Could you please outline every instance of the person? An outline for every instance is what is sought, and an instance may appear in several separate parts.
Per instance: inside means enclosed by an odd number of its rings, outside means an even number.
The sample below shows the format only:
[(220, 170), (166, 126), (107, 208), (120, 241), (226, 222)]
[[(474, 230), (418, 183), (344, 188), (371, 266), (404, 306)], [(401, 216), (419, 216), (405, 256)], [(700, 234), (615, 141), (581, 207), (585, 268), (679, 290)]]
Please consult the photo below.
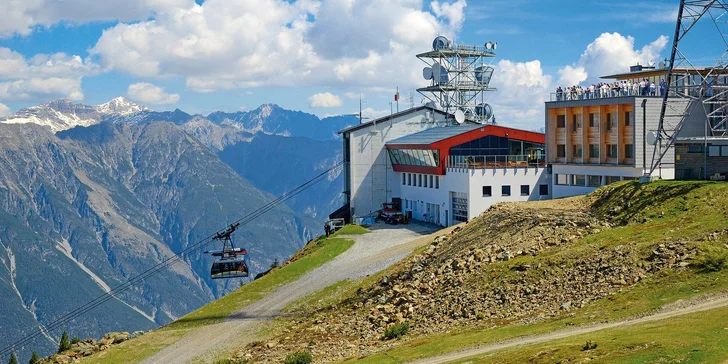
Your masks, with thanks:
[(656, 84), (653, 82), (649, 82), (650, 84), (649, 88), (650, 90), (650, 96), (656, 96)]
[(331, 228), (330, 223), (327, 221), (326, 220), (324, 227), (325, 233), (327, 238), (329, 237)]
[(663, 79), (661, 79), (660, 84), (660, 96), (663, 96), (665, 93), (665, 86), (666, 88), (665, 80)]
[(647, 89), (646, 86), (646, 80), (644, 79), (640, 82), (639, 87), (639, 95), (642, 96), (646, 96)]

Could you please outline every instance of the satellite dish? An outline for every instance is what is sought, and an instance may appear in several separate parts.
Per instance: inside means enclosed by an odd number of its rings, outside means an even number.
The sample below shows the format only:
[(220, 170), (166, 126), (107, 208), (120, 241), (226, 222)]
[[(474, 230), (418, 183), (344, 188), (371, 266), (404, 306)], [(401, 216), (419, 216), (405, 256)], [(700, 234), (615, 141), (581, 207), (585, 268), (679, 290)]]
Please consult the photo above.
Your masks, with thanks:
[(424, 69), (423, 67), (423, 76), (425, 80), (429, 80), (433, 79), (433, 69), (429, 67), (425, 67)]
[(488, 84), (494, 71), (494, 68), (490, 66), (484, 65), (476, 67), (475, 72), (475, 77), (478, 82)]
[(435, 50), (446, 49), (450, 47), (450, 42), (446, 37), (442, 36), (437, 36), (433, 41), (433, 50)]
[(665, 63), (663, 62), (659, 62), (658, 67), (659, 65), (659, 69), (664, 69), (665, 67)]
[(475, 114), (482, 118), (484, 120), (489, 120), (493, 115), (493, 110), (491, 106), (489, 104), (485, 103), (480, 103), (482, 104), (478, 104), (475, 108)]
[(485, 46), (486, 50), (490, 50), (493, 49), (493, 43), (490, 41), (489, 41), (485, 43)]
[(494, 42), (493, 45), (492, 49), (495, 50), (497, 49), (497, 42)]
[(655, 145), (657, 142), (657, 134), (653, 131), (649, 131), (646, 136), (646, 140), (649, 145)]
[(465, 120), (465, 114), (462, 110), (458, 109), (459, 110), (456, 110), (454, 114), (455, 120), (458, 124), (462, 124)]
[(448, 73), (445, 67), (438, 63), (439, 62), (434, 62), (432, 68), (432, 77), (436, 83), (447, 83), (448, 81)]
[(440, 108), (439, 104), (433, 101), (428, 101), (430, 102), (425, 103), (425, 106), (431, 108), (431, 109), (440, 110)]

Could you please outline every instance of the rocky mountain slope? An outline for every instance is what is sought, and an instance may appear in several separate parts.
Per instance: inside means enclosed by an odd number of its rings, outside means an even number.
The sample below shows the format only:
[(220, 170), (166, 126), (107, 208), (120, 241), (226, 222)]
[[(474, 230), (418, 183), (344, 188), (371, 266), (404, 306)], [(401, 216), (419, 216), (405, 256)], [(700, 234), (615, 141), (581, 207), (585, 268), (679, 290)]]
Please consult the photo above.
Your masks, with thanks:
[[(225, 164), (206, 146), (175, 124), (164, 122), (146, 122), (133, 125), (107, 122), (61, 131), (32, 123), (17, 124), (0, 123), (0, 298), (0, 347), (6, 345), (178, 252), (221, 228), (225, 223), (241, 217), (276, 197), (256, 188)], [(99, 337), (105, 332), (144, 330), (173, 320), (236, 287), (240, 282), (214, 282), (209, 279), (210, 258), (197, 252), (179, 263), (121, 294), (115, 299), (68, 324), (66, 328), (72, 336)], [(263, 271), (274, 258), (283, 259), (301, 247), (319, 227), (317, 223), (282, 206), (246, 226), (236, 235), (238, 243), (249, 249), (254, 271)], [(31, 349), (45, 354), (54, 349), (60, 332), (49, 332), (45, 337), (21, 348), (18, 354), (28, 354)], [(75, 114), (92, 115), (98, 111), (75, 106)]]
[[(279, 321), (264, 340), (253, 343), (235, 355), (259, 362), (279, 362), (292, 351), (309, 350), (318, 362), (332, 362), (384, 353), (365, 362), (397, 362), (435, 353), (446, 352), (473, 345), (477, 337), (496, 341), (530, 333), (540, 333), (567, 325), (590, 324), (646, 314), (672, 302), (699, 294), (728, 291), (728, 282), (719, 270), (728, 268), (728, 204), (718, 198), (728, 192), (728, 185), (719, 183), (661, 182), (643, 186), (636, 183), (624, 183), (604, 188), (589, 196), (562, 200), (497, 205), (456, 231), (435, 239), (425, 250), (406, 259), (387, 272), (358, 282), (347, 282), (313, 297), (308, 304), (300, 304)], [(389, 340), (385, 331), (406, 323), (409, 329), (401, 340)], [(558, 349), (534, 355), (534, 361), (546, 362)], [(593, 353), (579, 356), (600, 356), (604, 362), (611, 353)], [(660, 348), (656, 334), (651, 344), (640, 348)], [(617, 354), (621, 358), (635, 352), (634, 347)]]

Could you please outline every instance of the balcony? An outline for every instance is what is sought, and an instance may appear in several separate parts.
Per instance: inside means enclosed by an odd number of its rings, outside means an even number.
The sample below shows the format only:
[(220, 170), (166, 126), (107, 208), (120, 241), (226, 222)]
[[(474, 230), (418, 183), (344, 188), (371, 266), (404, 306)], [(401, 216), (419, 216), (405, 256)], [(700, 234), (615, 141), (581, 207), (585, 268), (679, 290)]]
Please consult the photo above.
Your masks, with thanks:
[(517, 155), (494, 155), (492, 156), (449, 156), (447, 163), (447, 168), (476, 169), (495, 169), (518, 168), (546, 168), (546, 162), (545, 156)]
[(565, 101), (575, 101), (586, 100), (605, 99), (623, 97), (639, 96), (640, 97), (663, 97), (659, 88), (653, 93), (647, 90), (646, 94), (640, 89), (636, 90), (612, 89), (607, 90), (603, 89), (592, 91), (585, 90), (582, 92), (572, 92), (550, 93), (550, 102)]

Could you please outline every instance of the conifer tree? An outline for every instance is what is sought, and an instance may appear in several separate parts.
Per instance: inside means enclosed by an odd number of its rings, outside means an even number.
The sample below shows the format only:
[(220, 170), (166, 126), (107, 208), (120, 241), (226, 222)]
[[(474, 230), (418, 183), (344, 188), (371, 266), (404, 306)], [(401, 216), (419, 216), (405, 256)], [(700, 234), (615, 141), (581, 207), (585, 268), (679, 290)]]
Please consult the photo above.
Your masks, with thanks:
[(29, 364), (39, 364), (40, 362), (40, 358), (38, 354), (34, 351), (33, 351), (30, 359)]
[(62, 352), (70, 349), (71, 345), (66, 331), (64, 331), (62, 335), (60, 343), (58, 349), (58, 353), (62, 353)]
[(14, 353), (11, 353), (11, 355), (8, 364), (18, 364), (18, 362), (16, 357)]

